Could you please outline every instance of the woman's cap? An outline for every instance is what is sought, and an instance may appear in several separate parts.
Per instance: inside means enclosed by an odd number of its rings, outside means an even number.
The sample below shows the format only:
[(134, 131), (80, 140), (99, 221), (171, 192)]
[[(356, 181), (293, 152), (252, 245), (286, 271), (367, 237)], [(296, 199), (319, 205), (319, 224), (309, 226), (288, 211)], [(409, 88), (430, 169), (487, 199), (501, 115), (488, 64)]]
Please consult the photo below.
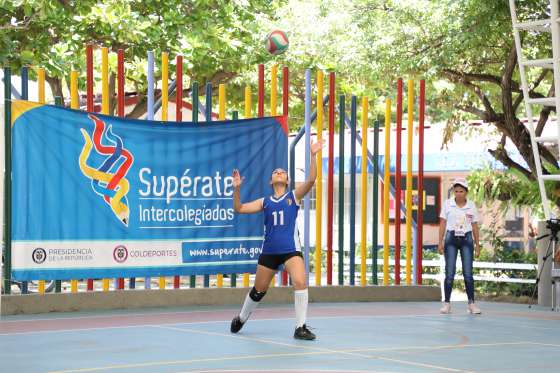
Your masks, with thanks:
[(458, 185), (463, 187), (468, 190), (468, 184), (466, 179), (462, 177), (458, 177), (453, 180), (453, 185), (454, 187)]

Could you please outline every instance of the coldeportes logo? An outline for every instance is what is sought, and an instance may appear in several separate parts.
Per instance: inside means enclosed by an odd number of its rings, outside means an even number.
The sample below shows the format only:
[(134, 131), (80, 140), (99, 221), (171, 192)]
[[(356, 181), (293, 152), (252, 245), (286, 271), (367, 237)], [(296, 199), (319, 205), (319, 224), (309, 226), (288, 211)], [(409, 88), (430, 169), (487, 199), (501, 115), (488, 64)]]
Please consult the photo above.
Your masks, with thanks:
[(41, 248), (35, 248), (32, 253), (32, 257), (33, 261), (37, 264), (39, 264), (43, 263), (46, 259), (47, 255), (45, 249)]
[(127, 248), (123, 245), (119, 245), (114, 248), (113, 255), (114, 260), (119, 263), (122, 263), (126, 261), (128, 257), (128, 252)]
[[(126, 226), (128, 226), (130, 211), (127, 196), (130, 186), (126, 176), (134, 160), (133, 156), (128, 150), (124, 148), (122, 139), (113, 133), (110, 125), (106, 126), (104, 122), (95, 116), (90, 114), (89, 118), (95, 123), (92, 139), (85, 129), (80, 129), (85, 142), (79, 157), (79, 165), (83, 174), (90, 179), (92, 188), (110, 207), (115, 216)], [(98, 169), (93, 168), (86, 163), (90, 155), (93, 144), (97, 153), (105, 159)], [(104, 143), (109, 143), (109, 146), (102, 144), (102, 138)]]

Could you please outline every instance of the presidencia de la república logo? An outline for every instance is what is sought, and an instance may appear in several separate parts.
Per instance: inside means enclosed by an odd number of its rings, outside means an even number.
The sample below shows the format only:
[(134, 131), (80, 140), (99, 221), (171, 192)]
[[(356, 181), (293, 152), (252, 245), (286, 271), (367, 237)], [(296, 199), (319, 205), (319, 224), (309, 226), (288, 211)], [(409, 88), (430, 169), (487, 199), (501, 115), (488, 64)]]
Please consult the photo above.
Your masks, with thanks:
[[(107, 125), (100, 119), (94, 115), (89, 114), (89, 118), (93, 121), (95, 125), (92, 136), (84, 129), (80, 129), (84, 139), (84, 144), (79, 157), (79, 165), (83, 174), (91, 180), (91, 185), (93, 192), (103, 199), (118, 220), (128, 227), (130, 212), (127, 196), (130, 186), (126, 176), (134, 160), (133, 155), (124, 146), (122, 138), (112, 132), (112, 127)], [(87, 161), (93, 148), (94, 147), (96, 152), (105, 158), (104, 162), (96, 169), (88, 165)], [(110, 144), (105, 146), (104, 142)]]

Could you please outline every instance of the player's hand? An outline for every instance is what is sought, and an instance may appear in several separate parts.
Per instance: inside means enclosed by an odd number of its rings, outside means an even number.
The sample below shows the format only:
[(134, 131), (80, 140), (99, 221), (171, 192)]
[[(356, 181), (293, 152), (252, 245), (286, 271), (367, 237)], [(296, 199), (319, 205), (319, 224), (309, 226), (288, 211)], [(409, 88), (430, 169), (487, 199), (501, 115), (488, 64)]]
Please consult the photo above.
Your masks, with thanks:
[(443, 243), (440, 242), (438, 245), (438, 251), (440, 255), (443, 255), (444, 253), (444, 247)]
[(480, 244), (477, 243), (475, 246), (475, 256), (477, 259), (480, 255), (481, 249)]
[(243, 181), (244, 177), (241, 177), (238, 169), (234, 169), (233, 172), (232, 177), (233, 175), (233, 187), (235, 188), (239, 188), (241, 185)]
[(312, 155), (316, 155), (322, 148), (323, 147), (325, 142), (324, 140), (321, 140), (319, 141), (311, 144), (310, 150), (311, 148), (311, 153)]
[(555, 262), (560, 264), (560, 249), (557, 249), (555, 254), (554, 259)]

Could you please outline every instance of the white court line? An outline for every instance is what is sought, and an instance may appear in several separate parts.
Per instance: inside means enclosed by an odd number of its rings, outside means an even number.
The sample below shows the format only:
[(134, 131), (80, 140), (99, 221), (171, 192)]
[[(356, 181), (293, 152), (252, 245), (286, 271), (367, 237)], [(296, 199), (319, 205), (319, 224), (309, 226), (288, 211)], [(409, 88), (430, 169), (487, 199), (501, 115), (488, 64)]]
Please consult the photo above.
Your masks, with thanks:
[[(133, 328), (166, 326), (195, 325), (214, 324), (225, 323), (229, 324), (231, 320), (213, 320), (209, 321), (187, 322), (181, 322), (179, 323), (175, 322), (159, 324), (145, 324), (121, 326), (95, 327), (89, 328), (63, 329), (35, 331), (6, 333), (0, 333), (0, 337), (5, 336), (39, 334), (65, 332), (106, 330), (113, 329), (122, 329)], [(430, 317), (434, 315), (417, 315), (395, 316), (375, 316), (362, 315), (358, 316), (351, 316), (353, 319), (364, 318), (362, 319), (379, 318), (421, 318)], [(279, 318), (253, 319), (250, 322), (255, 322), (274, 321), (279, 320), (283, 321), (288, 320), (294, 320), (294, 317), (283, 317)], [(310, 320), (337, 319), (343, 318), (346, 319), (350, 316), (345, 315), (346, 316), (325, 316), (311, 317)]]

